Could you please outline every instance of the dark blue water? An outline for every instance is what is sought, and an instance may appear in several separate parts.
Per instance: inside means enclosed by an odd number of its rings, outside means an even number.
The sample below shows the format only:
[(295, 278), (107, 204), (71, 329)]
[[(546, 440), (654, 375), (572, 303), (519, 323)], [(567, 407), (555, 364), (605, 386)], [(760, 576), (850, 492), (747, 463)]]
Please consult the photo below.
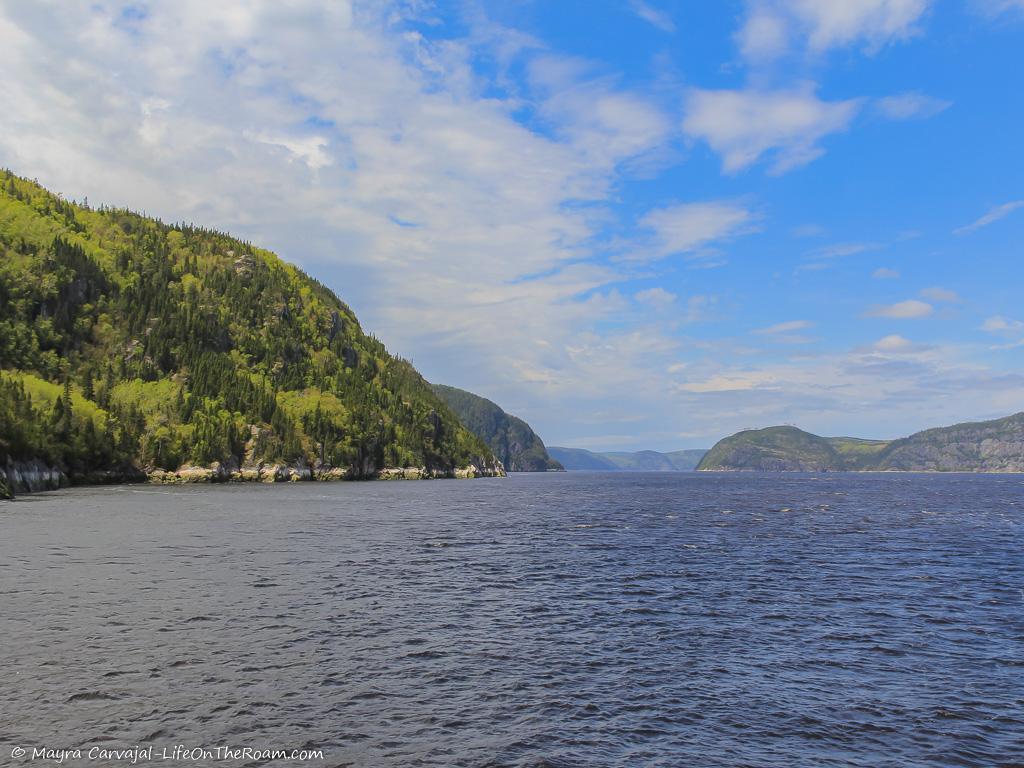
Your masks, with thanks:
[(8, 764), (11, 746), (169, 745), (323, 749), (327, 758), (314, 765), (401, 766), (983, 766), (1024, 765), (1024, 476), (855, 475), (549, 474), (499, 480), (86, 490), (28, 497), (0, 507), (0, 764)]

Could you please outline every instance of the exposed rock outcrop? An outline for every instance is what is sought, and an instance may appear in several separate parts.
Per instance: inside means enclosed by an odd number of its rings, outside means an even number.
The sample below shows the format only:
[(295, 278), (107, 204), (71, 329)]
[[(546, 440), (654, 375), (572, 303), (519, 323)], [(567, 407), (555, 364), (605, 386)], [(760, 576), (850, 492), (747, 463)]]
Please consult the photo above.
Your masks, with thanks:
[(58, 489), (70, 485), (69, 479), (61, 469), (37, 460), (30, 461), (9, 463), (4, 467), (0, 467), (0, 475), (3, 476), (8, 498), (20, 493), (27, 493)]

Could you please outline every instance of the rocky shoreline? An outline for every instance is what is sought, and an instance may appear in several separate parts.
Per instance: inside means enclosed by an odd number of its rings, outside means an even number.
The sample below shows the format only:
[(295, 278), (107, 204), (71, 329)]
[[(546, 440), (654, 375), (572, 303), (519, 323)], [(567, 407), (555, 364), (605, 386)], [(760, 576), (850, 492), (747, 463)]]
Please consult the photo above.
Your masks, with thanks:
[(483, 462), (449, 470), (423, 467), (386, 467), (378, 469), (371, 466), (362, 468), (275, 464), (222, 465), (218, 463), (208, 466), (184, 465), (176, 470), (125, 468), (70, 476), (59, 468), (40, 461), (10, 463), (0, 467), (0, 499), (12, 499), (17, 494), (56, 490), (72, 486), (135, 483), (166, 485), (248, 482), (266, 483), (383, 480), (468, 479), (486, 477), (505, 477), (502, 465)]

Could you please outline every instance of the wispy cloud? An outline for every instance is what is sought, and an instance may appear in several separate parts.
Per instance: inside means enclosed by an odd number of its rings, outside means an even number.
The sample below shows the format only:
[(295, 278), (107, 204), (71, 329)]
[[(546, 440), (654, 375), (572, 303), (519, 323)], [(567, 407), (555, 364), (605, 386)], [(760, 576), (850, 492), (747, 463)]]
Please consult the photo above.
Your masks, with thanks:
[(932, 117), (946, 110), (952, 105), (951, 101), (931, 97), (919, 92), (906, 92), (906, 93), (885, 97), (878, 99), (874, 102), (874, 108), (882, 116), (891, 120), (898, 120), (921, 119)]
[[(192, 219), (273, 248), (335, 288), (394, 352), (413, 357), (426, 376), (532, 403), (568, 400), (573, 385), (582, 399), (636, 390), (677, 346), (666, 328), (643, 318), (622, 318), (629, 301), (616, 287), (628, 275), (591, 248), (616, 185), (629, 176), (629, 163), (661, 150), (679, 129), (654, 99), (591, 70), (593, 65), (537, 47), (520, 36), (473, 29), (465, 38), (428, 39), (403, 14), (415, 5), (362, 6), (356, 13), (346, 4), (225, 2), (156, 4), (127, 31), (117, 25), (117, 10), (102, 4), (71, 5), (62, 10), (17, 4), (0, 6), (0, 64), (8, 79), (0, 121), (0, 154), (5, 164), (75, 197), (145, 209), (172, 221)], [(747, 214), (721, 215), (708, 230), (691, 216), (688, 235), (662, 210), (651, 217), (653, 245), (669, 252), (698, 248), (743, 226)], [(492, 55), (491, 40), (512, 41), (500, 52), (527, 75), (504, 91), (474, 67), (479, 35)], [(75, 66), (57, 66), (53, 51), (74, 51)], [(685, 303), (678, 316), (689, 317), (698, 306)], [(541, 127), (523, 124), (524, 108)], [(632, 371), (610, 374), (621, 361)]]
[(822, 226), (815, 224), (804, 224), (795, 227), (791, 230), (791, 234), (795, 237), (802, 238), (806, 238), (819, 237), (825, 234), (826, 230)]
[(930, 0), (862, 0), (843, 2), (832, 0), (748, 0), (748, 13), (738, 37), (742, 53), (749, 59), (757, 61), (778, 57), (786, 53), (791, 45), (799, 44), (814, 53), (820, 54), (832, 48), (859, 45), (870, 55), (889, 43), (904, 40), (918, 34), (920, 20), (930, 6)]
[(894, 319), (918, 319), (930, 316), (935, 308), (929, 303), (914, 299), (910, 299), (889, 305), (878, 306), (871, 308), (865, 315), (869, 317), (880, 317)]
[(670, 16), (665, 12), (654, 7), (648, 3), (641, 0), (631, 0), (630, 7), (637, 16), (664, 32), (673, 34), (676, 30), (675, 24)]
[(816, 96), (814, 83), (805, 83), (789, 90), (692, 90), (687, 100), (682, 128), (692, 138), (704, 141), (722, 157), (723, 170), (727, 173), (735, 173), (752, 165), (765, 156), (771, 157), (771, 172), (780, 174), (811, 162), (825, 151), (819, 143), (828, 135), (846, 130), (861, 106), (861, 100), (825, 101)]
[(814, 327), (814, 323), (806, 320), (795, 320), (782, 322), (767, 327), (753, 330), (753, 334), (765, 337), (772, 343), (797, 345), (802, 344), (808, 344), (814, 341), (813, 337), (797, 332)]
[(678, 299), (677, 295), (659, 286), (648, 289), (645, 289), (634, 293), (633, 297), (638, 302), (649, 305), (659, 310), (664, 310), (674, 305)]
[(813, 327), (814, 323), (804, 320), (797, 320), (793, 321), (786, 321), (770, 326), (754, 330), (753, 333), (763, 335), (786, 333)]
[(874, 279), (898, 279), (901, 277), (901, 273), (897, 270), (885, 267), (880, 267), (871, 274)]
[(1024, 207), (1024, 200), (1016, 200), (995, 207), (975, 221), (965, 226), (953, 230), (953, 234), (960, 235), (967, 234), (992, 224), (1000, 220), (1019, 208)]
[(647, 243), (626, 256), (633, 260), (646, 260), (657, 259), (676, 254), (691, 254), (716, 242), (733, 238), (754, 231), (760, 216), (743, 205), (725, 201), (710, 201), (676, 204), (653, 210), (642, 217), (639, 223), (641, 229), (648, 233), (648, 237), (639, 242)]
[(985, 16), (994, 17), (1005, 13), (1024, 14), (1024, 0), (972, 0), (971, 5), (977, 12)]
[(811, 257), (819, 259), (829, 259), (854, 255), (883, 248), (882, 244), (874, 242), (845, 242), (822, 247), (811, 252)]
[(985, 320), (981, 327), (982, 330), (993, 333), (1014, 332), (1024, 329), (1024, 322), (1003, 316), (997, 315), (989, 317)]
[(923, 289), (919, 294), (924, 298), (936, 302), (943, 303), (958, 303), (962, 301), (961, 297), (954, 291), (936, 286)]

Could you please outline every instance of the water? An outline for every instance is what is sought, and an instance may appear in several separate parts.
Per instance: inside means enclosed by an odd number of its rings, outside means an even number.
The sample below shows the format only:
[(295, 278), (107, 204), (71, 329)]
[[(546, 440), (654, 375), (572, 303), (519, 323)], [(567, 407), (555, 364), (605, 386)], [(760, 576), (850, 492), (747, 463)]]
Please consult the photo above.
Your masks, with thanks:
[(12, 745), (70, 748), (169, 745), (324, 749), (326, 760), (282, 765), (427, 766), (1021, 766), (1024, 754), (1024, 476), (601, 474), (552, 474), (500, 480), (98, 489), (38, 495), (0, 506), (0, 742), (5, 765)]

